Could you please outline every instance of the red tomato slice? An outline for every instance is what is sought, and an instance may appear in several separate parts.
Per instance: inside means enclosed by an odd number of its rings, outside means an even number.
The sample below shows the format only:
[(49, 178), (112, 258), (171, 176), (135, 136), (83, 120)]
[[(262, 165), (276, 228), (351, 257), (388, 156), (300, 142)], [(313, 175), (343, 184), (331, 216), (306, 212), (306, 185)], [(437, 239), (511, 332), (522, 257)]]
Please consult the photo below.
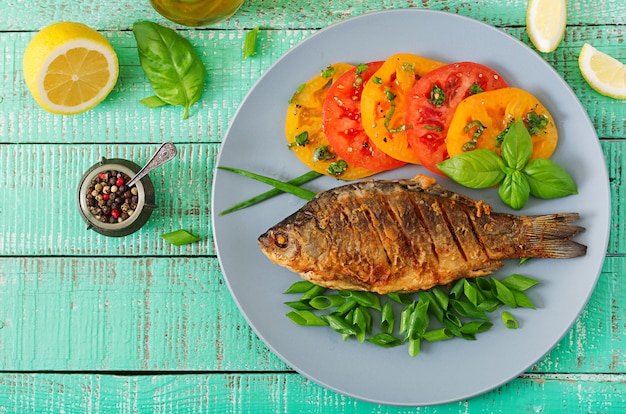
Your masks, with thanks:
[(446, 145), (446, 136), (456, 108), (462, 100), (471, 95), (482, 92), (507, 87), (507, 83), (499, 74), (489, 67), (473, 62), (462, 62), (449, 64), (433, 70), (425, 75), (416, 82), (411, 92), (407, 106), (407, 124), (413, 126), (406, 131), (409, 144), (416, 153), (420, 163), (430, 170), (438, 174), (444, 175), (435, 165), (449, 158)]
[(350, 164), (375, 171), (384, 171), (404, 166), (405, 162), (399, 161), (383, 152), (375, 145), (365, 132), (362, 124), (360, 104), (362, 91), (365, 84), (384, 62), (380, 61), (359, 65), (345, 73), (331, 85), (323, 104), (322, 113), (322, 127), (328, 141), (338, 156), (342, 158)]

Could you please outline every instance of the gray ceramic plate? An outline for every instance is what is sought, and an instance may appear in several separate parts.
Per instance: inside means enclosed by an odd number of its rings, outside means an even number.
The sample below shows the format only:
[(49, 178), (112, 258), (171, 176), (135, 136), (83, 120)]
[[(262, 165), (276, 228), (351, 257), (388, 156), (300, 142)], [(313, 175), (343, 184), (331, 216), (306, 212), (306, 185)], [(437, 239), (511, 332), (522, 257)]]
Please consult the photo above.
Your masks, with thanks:
[[(329, 328), (306, 328), (295, 325), (285, 315), (289, 308), (282, 303), (294, 298), (281, 293), (300, 277), (269, 262), (257, 247), (256, 239), (265, 230), (300, 207), (304, 202), (290, 195), (282, 195), (251, 208), (225, 216), (216, 215), (233, 204), (269, 189), (266, 185), (223, 171), (216, 170), (213, 197), (213, 221), (216, 245), (223, 273), (234, 298), (250, 325), (271, 350), (296, 370), (320, 385), (352, 397), (377, 403), (400, 405), (431, 405), (469, 398), (504, 384), (529, 368), (553, 348), (570, 328), (584, 307), (599, 277), (608, 241), (610, 214), (610, 197), (607, 173), (598, 139), (585, 111), (567, 84), (544, 60), (524, 44), (495, 28), (459, 15), (415, 9), (378, 12), (360, 16), (322, 30), (299, 44), (277, 61), (250, 91), (236, 114), (228, 130), (217, 165), (241, 168), (282, 179), (292, 179), (307, 170), (287, 148), (283, 130), (287, 102), (298, 86), (324, 69), (327, 64), (342, 61), (356, 64), (385, 58), (399, 52), (413, 53), (445, 62), (474, 61), (493, 67), (513, 86), (524, 88), (538, 97), (553, 114), (560, 132), (560, 142), (553, 158), (571, 172), (579, 187), (579, 195), (552, 201), (531, 200), (522, 212), (529, 214), (575, 211), (582, 215), (581, 223), (587, 230), (576, 239), (590, 247), (584, 258), (564, 260), (532, 260), (521, 268), (511, 262), (496, 276), (503, 277), (513, 272), (519, 272), (542, 281), (529, 292), (538, 309), (513, 311), (522, 326), (517, 330), (507, 330), (500, 322), (499, 311), (493, 315), (494, 327), (474, 341), (457, 339), (423, 346), (420, 355), (411, 359), (405, 346), (385, 349), (352, 340), (346, 342)], [(470, 191), (442, 179), (442, 184), (472, 197), (490, 202), (496, 211), (507, 211), (494, 190)], [(379, 177), (411, 177), (424, 169), (418, 166), (407, 166)], [(316, 191), (339, 185), (340, 181), (322, 177), (307, 186)]]

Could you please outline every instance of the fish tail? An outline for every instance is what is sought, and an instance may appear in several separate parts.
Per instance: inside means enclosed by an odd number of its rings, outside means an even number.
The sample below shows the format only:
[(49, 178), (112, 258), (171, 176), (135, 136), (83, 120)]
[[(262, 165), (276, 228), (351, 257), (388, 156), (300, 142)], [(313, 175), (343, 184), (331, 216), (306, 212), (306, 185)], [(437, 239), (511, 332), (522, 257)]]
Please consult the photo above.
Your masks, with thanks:
[(586, 254), (587, 247), (570, 239), (585, 230), (583, 227), (571, 223), (579, 219), (579, 213), (560, 213), (547, 215), (531, 216), (525, 218), (529, 223), (531, 230), (528, 236), (528, 257), (555, 258), (572, 258), (582, 256)]

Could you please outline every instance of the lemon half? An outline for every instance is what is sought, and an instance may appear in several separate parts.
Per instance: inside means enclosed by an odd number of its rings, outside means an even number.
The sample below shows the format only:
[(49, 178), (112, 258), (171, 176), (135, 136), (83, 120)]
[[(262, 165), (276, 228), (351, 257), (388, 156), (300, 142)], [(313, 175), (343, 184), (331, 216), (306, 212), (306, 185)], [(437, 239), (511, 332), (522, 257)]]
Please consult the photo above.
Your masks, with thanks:
[(626, 65), (611, 56), (599, 51), (589, 44), (585, 43), (582, 48), (578, 59), (579, 67), (584, 78), (594, 90), (603, 95), (618, 99), (626, 99)]
[(80, 113), (89, 110), (105, 99), (117, 82), (118, 74), (118, 57), (104, 35), (81, 23), (71, 22), (58, 22), (46, 27), (36, 34), (26, 48), (23, 59), (23, 67), (25, 82), (35, 100), (46, 110), (54, 113), (67, 115)]
[(567, 14), (566, 0), (530, 0), (528, 6), (526, 16), (526, 26), (528, 35), (531, 41), (539, 51), (545, 53), (554, 51), (558, 46), (563, 38), (566, 26)]

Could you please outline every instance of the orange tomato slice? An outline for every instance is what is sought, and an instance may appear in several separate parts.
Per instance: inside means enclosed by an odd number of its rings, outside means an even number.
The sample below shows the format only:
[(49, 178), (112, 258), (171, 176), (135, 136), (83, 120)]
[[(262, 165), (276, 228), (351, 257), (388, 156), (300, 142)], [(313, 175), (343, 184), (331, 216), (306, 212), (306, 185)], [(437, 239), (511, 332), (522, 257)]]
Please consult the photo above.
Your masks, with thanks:
[[(305, 165), (314, 171), (343, 180), (354, 180), (372, 175), (377, 172), (352, 165), (341, 159), (335, 154), (322, 129), (322, 106), (330, 85), (336, 81), (341, 75), (355, 66), (343, 63), (336, 63), (329, 66), (319, 75), (311, 79), (301, 86), (293, 96), (287, 110), (285, 127), (286, 137), (290, 148)], [(346, 168), (340, 168), (341, 174), (332, 169), (343, 164)]]
[(409, 147), (405, 130), (410, 127), (405, 124), (405, 111), (408, 97), (416, 80), (420, 77), (434, 69), (444, 65), (444, 63), (411, 54), (403, 53), (393, 55), (377, 70), (364, 87), (361, 97), (361, 111), (364, 130), (377, 147), (395, 159), (418, 165), (419, 161), (416, 153)]
[(463, 146), (472, 140), (473, 135), (477, 132), (477, 120), (484, 128), (475, 142), (475, 148), (481, 148), (493, 150), (500, 154), (500, 145), (497, 141), (497, 137), (515, 120), (523, 119), (528, 128), (528, 115), (533, 112), (540, 117), (547, 117), (547, 125), (531, 135), (533, 146), (532, 158), (548, 158), (553, 154), (558, 142), (558, 132), (553, 117), (541, 102), (530, 93), (521, 89), (508, 87), (484, 92), (468, 97), (459, 104), (452, 119), (446, 138), (446, 143), (449, 156), (451, 157), (464, 151)]

